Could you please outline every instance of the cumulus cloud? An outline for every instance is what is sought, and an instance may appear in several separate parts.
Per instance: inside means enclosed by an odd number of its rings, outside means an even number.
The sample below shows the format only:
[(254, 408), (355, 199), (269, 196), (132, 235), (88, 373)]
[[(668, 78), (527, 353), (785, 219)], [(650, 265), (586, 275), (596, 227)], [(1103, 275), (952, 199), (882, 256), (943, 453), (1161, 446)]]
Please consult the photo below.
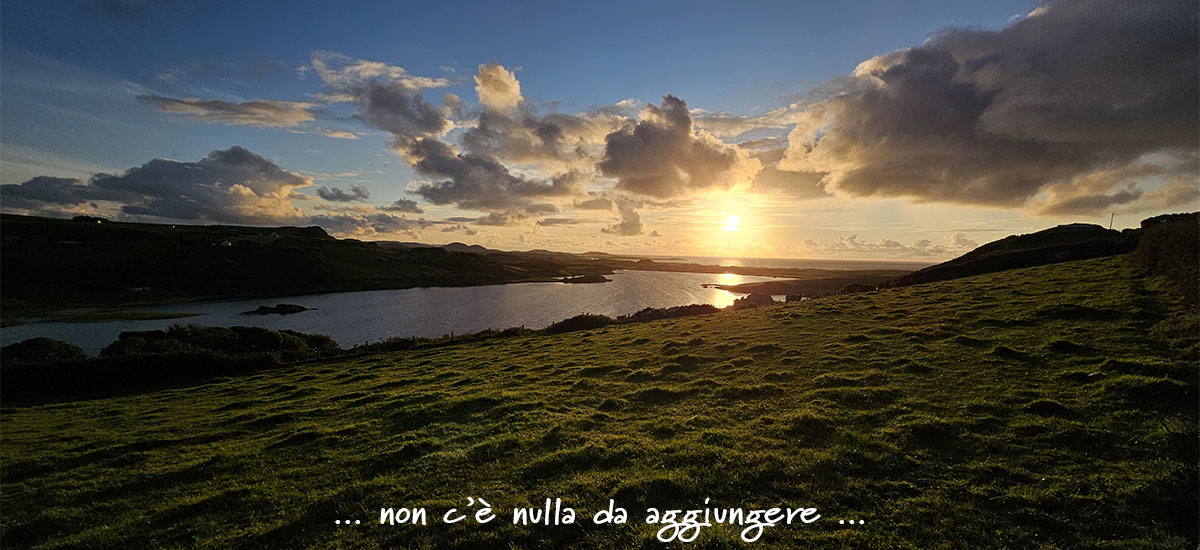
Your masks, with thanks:
[(362, 202), (370, 199), (370, 192), (364, 187), (355, 185), (350, 187), (349, 191), (336, 187), (330, 187), (322, 186), (317, 189), (316, 193), (322, 199), (333, 202)]
[(951, 245), (955, 247), (973, 249), (978, 247), (978, 243), (968, 238), (964, 232), (956, 232), (951, 236), (950, 241)]
[(477, 74), (474, 78), (476, 84), (475, 88), (481, 104), (488, 110), (502, 112), (512, 110), (523, 101), (519, 83), (514, 73), (498, 63), (494, 62), (480, 65)]
[(382, 62), (354, 58), (336, 52), (316, 51), (311, 54), (309, 66), (330, 92), (317, 96), (325, 101), (353, 103), (357, 108), (352, 117), (367, 125), (390, 133), (397, 147), (403, 147), (420, 138), (442, 136), (454, 126), (448, 117), (451, 110), (448, 106), (437, 106), (425, 100), (421, 92), (426, 89), (448, 86), (450, 81), (444, 78), (435, 78), (412, 75), (402, 67)]
[(436, 222), (409, 219), (403, 216), (399, 216), (386, 213), (335, 213), (324, 215), (313, 216), (310, 222), (341, 236), (360, 238), (376, 237), (391, 234), (405, 234), (417, 239), (423, 229), (434, 226)]
[(803, 247), (806, 252), (816, 252), (830, 256), (890, 258), (894, 259), (937, 258), (960, 255), (978, 246), (976, 242), (968, 238), (965, 233), (959, 232), (947, 237), (946, 244), (939, 244), (927, 239), (922, 239), (908, 245), (894, 239), (883, 238), (875, 242), (861, 240), (857, 234), (841, 237), (832, 243), (824, 244), (812, 239), (803, 241)]
[(442, 227), (440, 232), (460, 232), (468, 236), (473, 236), (478, 234), (478, 231), (465, 225), (461, 224), (453, 225)]
[(616, 180), (616, 188), (638, 194), (665, 198), (708, 189), (727, 189), (737, 186), (749, 185), (761, 168), (761, 163), (742, 148), (723, 143), (707, 131), (695, 131), (686, 103), (673, 95), (667, 95), (659, 106), (649, 105), (640, 115), (638, 121), (626, 123), (623, 127), (607, 136), (604, 156), (598, 167), (603, 174)]
[(614, 201), (620, 219), (614, 224), (601, 229), (602, 233), (623, 236), (634, 236), (642, 234), (643, 230), (643, 224), (640, 219), (640, 216), (636, 210), (636, 202), (624, 198), (620, 198)]
[[(198, 220), (227, 223), (274, 224), (294, 223), (308, 218), (290, 199), (293, 190), (312, 185), (312, 179), (280, 167), (268, 160), (243, 148), (235, 146), (227, 150), (217, 150), (196, 162), (155, 159), (119, 174), (96, 174), (86, 183), (58, 178), (37, 177), (23, 183), (2, 186), (6, 209), (20, 209), (32, 213), (62, 213), (65, 207), (95, 201), (119, 203), (118, 213), (135, 218), (158, 218), (170, 220)], [(9, 198), (20, 200), (15, 205)]]
[(423, 211), (415, 201), (407, 199), (398, 199), (389, 204), (380, 208), (380, 210), (398, 212), (423, 213)]
[(155, 95), (138, 95), (139, 100), (165, 113), (180, 115), (197, 122), (280, 128), (292, 127), (315, 120), (311, 110), (318, 105), (314, 103), (265, 100), (258, 100), (235, 103), (227, 101), (190, 98), (177, 99)]
[[(1195, 125), (1200, 108), (1197, 4), (1186, 0), (1151, 2), (1060, 0), (1042, 5), (1029, 16), (1000, 31), (950, 29), (933, 36), (921, 46), (879, 55), (863, 62), (830, 98), (814, 103), (799, 113), (781, 169), (825, 173), (826, 186), (845, 194), (861, 196), (907, 196), (915, 199), (1019, 207), (1042, 195), (1063, 196), (1064, 188), (1080, 190), (1077, 181), (1159, 152), (1195, 152), (1199, 143)], [(1139, 191), (1114, 180), (1111, 187), (1096, 186), (1048, 208), (1046, 212), (1080, 212), (1133, 201)]]
[(534, 164), (558, 170), (589, 169), (601, 152), (605, 137), (624, 123), (625, 117), (614, 113), (540, 114), (521, 97), (519, 82), (512, 72), (498, 64), (480, 65), (476, 78), (476, 92), (484, 108), (472, 127), (463, 134), (462, 141), (466, 149), (474, 153), (491, 155), (505, 161)]
[(435, 205), (454, 204), (460, 208), (485, 211), (495, 214), (507, 214), (508, 219), (524, 216), (554, 213), (559, 210), (555, 205), (538, 199), (570, 195), (578, 192), (578, 178), (569, 172), (549, 179), (533, 179), (512, 173), (506, 166), (490, 155), (457, 152), (450, 145), (434, 139), (419, 139), (404, 150), (404, 155), (420, 174), (441, 180), (418, 185), (413, 191)]

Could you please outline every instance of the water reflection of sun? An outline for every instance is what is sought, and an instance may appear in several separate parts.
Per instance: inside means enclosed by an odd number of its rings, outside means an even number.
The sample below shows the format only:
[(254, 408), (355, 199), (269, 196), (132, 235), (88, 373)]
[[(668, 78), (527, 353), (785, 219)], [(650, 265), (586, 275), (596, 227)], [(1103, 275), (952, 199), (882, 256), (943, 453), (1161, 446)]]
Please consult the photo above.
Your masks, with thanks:
[[(739, 296), (724, 290), (713, 288), (710, 303), (717, 308), (724, 308), (730, 306)], [(740, 275), (732, 273), (723, 273), (718, 276), (718, 284), (725, 285), (733, 285), (740, 284), (744, 281)]]

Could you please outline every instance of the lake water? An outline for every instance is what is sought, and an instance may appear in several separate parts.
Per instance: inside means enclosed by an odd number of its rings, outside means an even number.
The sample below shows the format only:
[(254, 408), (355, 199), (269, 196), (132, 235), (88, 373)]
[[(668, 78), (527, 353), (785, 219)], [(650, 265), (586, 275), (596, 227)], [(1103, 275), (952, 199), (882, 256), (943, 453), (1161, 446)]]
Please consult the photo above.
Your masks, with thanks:
[[(739, 296), (725, 291), (701, 287), (706, 283), (735, 284), (764, 281), (772, 278), (739, 275), (627, 271), (608, 276), (613, 282), (594, 284), (533, 283), (463, 287), (449, 287), (334, 293), (281, 298), (193, 303), (144, 308), (153, 311), (197, 313), (201, 315), (178, 319), (76, 323), (28, 323), (0, 329), (0, 343), (6, 345), (35, 337), (46, 337), (69, 342), (94, 355), (124, 332), (163, 329), (174, 324), (192, 324), (212, 326), (254, 326), (328, 335), (344, 347), (396, 337), (438, 337), (451, 332), (464, 333), (521, 326), (534, 330), (582, 313), (616, 316), (632, 313), (647, 307), (659, 308), (691, 304), (710, 304), (724, 308)], [(276, 303), (289, 303), (317, 309), (288, 315), (245, 315), (241, 312)]]

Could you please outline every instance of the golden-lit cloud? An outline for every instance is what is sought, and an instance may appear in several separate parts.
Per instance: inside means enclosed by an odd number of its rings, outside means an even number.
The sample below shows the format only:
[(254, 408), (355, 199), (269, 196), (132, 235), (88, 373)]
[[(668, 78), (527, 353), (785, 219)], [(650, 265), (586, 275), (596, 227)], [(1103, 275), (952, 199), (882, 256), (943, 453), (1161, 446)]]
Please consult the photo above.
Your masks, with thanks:
[(520, 84), (514, 73), (498, 63), (493, 62), (479, 66), (478, 73), (474, 78), (476, 84), (475, 89), (481, 105), (488, 109), (502, 113), (510, 111), (518, 106), (523, 100), (521, 93)]
[(699, 191), (749, 186), (762, 167), (761, 163), (742, 148), (724, 143), (708, 132), (695, 130), (686, 102), (668, 94), (659, 106), (648, 105), (636, 121), (627, 122), (623, 127), (607, 136), (604, 157), (598, 166), (602, 174), (616, 180), (616, 188), (636, 194), (659, 198), (669, 198)]

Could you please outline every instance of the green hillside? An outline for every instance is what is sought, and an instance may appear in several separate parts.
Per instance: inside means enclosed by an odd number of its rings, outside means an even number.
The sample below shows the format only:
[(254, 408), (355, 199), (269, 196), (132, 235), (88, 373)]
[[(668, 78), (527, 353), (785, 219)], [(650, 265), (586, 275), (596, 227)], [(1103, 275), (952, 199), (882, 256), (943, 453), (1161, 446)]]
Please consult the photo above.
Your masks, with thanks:
[[(740, 527), (707, 526), (691, 548), (1195, 548), (1197, 544), (1197, 370), (1193, 330), (1179, 330), (1180, 303), (1137, 274), (1128, 256), (1119, 256), (1043, 266), (877, 292), (557, 335), (537, 335), (309, 363), (196, 386), (100, 400), (5, 409), (0, 417), (2, 546), (16, 548), (673, 548), (654, 539), (658, 526), (645, 525), (646, 508), (745, 507), (817, 507), (822, 517), (817, 523), (771, 526), (756, 544), (739, 540)], [(579, 513), (575, 525), (513, 526), (512, 507), (535, 506), (557, 496)], [(440, 523), (448, 507), (466, 508), (467, 497), (485, 498), (499, 517), (486, 525)], [(429, 526), (379, 526), (380, 507), (428, 507)], [(628, 525), (592, 525), (591, 517), (612, 498), (631, 512)], [(344, 519), (362, 520), (362, 525), (334, 525)]]

